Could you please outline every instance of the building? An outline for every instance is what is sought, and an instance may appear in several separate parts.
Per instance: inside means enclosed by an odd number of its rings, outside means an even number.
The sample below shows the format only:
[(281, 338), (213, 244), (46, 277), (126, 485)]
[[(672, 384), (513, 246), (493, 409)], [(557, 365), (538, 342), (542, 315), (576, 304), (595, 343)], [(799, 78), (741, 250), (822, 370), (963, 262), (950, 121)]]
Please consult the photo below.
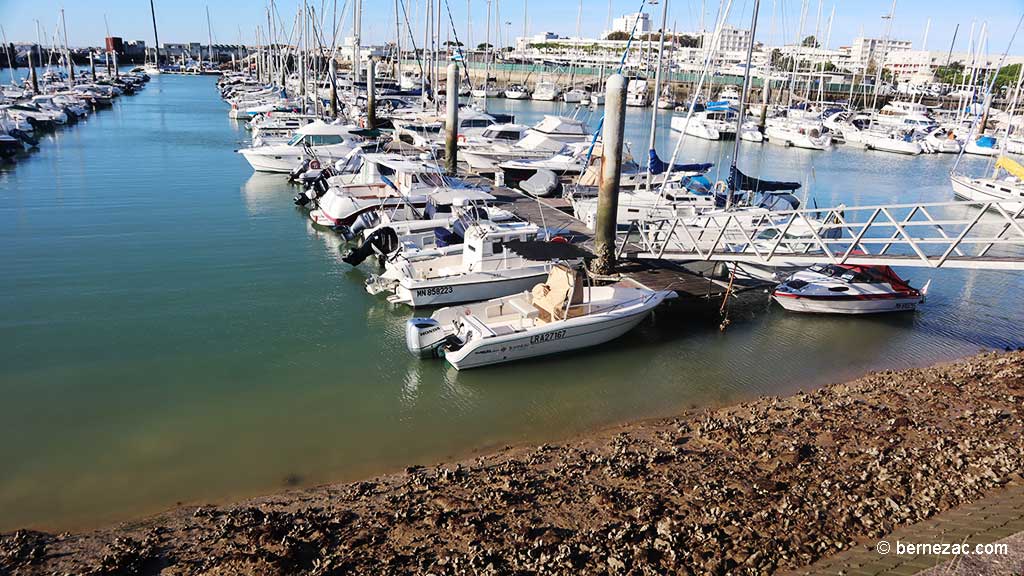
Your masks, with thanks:
[(124, 43), (122, 38), (118, 37), (105, 37), (105, 49), (107, 53), (116, 53), (119, 55), (124, 55)]
[(726, 24), (722, 29), (717, 44), (713, 44), (714, 36), (714, 31), (703, 31), (701, 37), (702, 47), (709, 47), (718, 53), (727, 52), (746, 52), (751, 41), (750, 31), (746, 29), (740, 29)]
[[(961, 64), (968, 70), (973, 66), (979, 70), (978, 78), (981, 78), (985, 72), (997, 70), (1003, 55), (997, 54), (974, 57), (969, 52), (950, 53), (945, 51), (907, 50), (892, 53), (886, 58), (885, 67), (892, 71), (896, 80), (913, 84), (926, 83), (933, 81), (936, 69), (947, 64)], [(1006, 66), (1024, 63), (1024, 56), (1007, 56), (1002, 65)]]
[(130, 59), (132, 61), (141, 60), (146, 55), (146, 42), (143, 40), (138, 40), (134, 41), (129, 41), (123, 45), (123, 55)]
[(855, 38), (850, 48), (850, 58), (852, 66), (862, 69), (866, 69), (873, 60), (876, 64), (900, 52), (904, 52), (912, 50), (912, 41), (892, 39), (887, 40), (860, 36)]
[(606, 38), (611, 34), (615, 32), (621, 32), (627, 34), (633, 32), (637, 35), (649, 34), (654, 31), (651, 22), (649, 14), (641, 12), (637, 13), (626, 14), (613, 20), (612, 25), (612, 29), (605, 32), (602, 38)]

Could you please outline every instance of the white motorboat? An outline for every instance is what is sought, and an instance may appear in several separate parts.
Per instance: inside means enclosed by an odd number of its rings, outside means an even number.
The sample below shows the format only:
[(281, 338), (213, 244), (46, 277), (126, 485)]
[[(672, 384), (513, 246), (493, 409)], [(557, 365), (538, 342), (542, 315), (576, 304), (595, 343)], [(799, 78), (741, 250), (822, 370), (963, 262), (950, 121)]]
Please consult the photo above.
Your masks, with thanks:
[(997, 156), (1000, 152), (999, 142), (993, 136), (984, 135), (973, 139), (969, 139), (964, 146), (964, 153), (985, 156)]
[(920, 290), (914, 289), (888, 266), (863, 266), (839, 264), (813, 265), (807, 270), (796, 272), (773, 291), (772, 298), (788, 311), (830, 314), (866, 314), (913, 311), (924, 301), (929, 287), (928, 283)]
[(765, 139), (757, 124), (747, 121), (742, 124), (739, 135), (741, 140), (750, 142), (761, 143)]
[(591, 136), (586, 125), (583, 121), (571, 117), (551, 115), (544, 115), (543, 119), (530, 129), (530, 133), (539, 134), (551, 139), (567, 143), (590, 142)]
[(640, 78), (634, 78), (629, 80), (627, 87), (626, 101), (626, 105), (632, 107), (648, 107), (651, 103), (651, 92), (647, 80)]
[[(965, 175), (951, 174), (951, 182), (954, 193), (958, 197), (977, 202), (999, 202), (1003, 208), (1012, 214), (1024, 209), (1024, 167), (1006, 156), (1002, 156), (996, 162), (991, 177), (971, 178)], [(1005, 177), (1000, 178), (1000, 171), (1005, 171)]]
[(930, 131), (924, 139), (924, 144), (931, 153), (959, 153), (962, 149), (962, 143), (957, 139), (954, 131), (942, 127), (938, 127)]
[(505, 99), (518, 100), (529, 99), (530, 94), (526, 87), (520, 84), (512, 84), (505, 89), (504, 93)]
[(861, 141), (866, 149), (909, 155), (916, 155), (921, 154), (923, 150), (920, 143), (913, 138), (912, 132), (894, 129), (888, 130), (878, 127), (861, 132)]
[(832, 145), (831, 135), (824, 130), (820, 122), (812, 123), (783, 118), (768, 119), (764, 136), (771, 142), (799, 148), (815, 150), (828, 150)]
[(356, 147), (360, 145), (362, 138), (356, 134), (362, 130), (358, 126), (328, 124), (322, 121), (317, 121), (306, 125), (297, 130), (294, 137), (286, 144), (249, 147), (239, 150), (255, 171), (288, 173), (308, 159), (316, 158), (322, 163), (329, 163), (344, 158)]
[(571, 104), (580, 104), (585, 101), (589, 101), (589, 93), (582, 89), (574, 87), (562, 94), (563, 102)]
[(309, 216), (313, 223), (319, 226), (335, 228), (352, 225), (360, 215), (370, 211), (389, 209), (411, 205), (418, 208), (426, 206), (428, 193), (449, 185), (438, 166), (434, 163), (396, 154), (365, 154), (358, 172), (333, 176), (328, 179), (329, 188), (322, 196), (315, 200)]
[(675, 97), (670, 92), (666, 92), (666, 93), (660, 96), (657, 105), (658, 108), (664, 110), (674, 110), (677, 104)]
[(671, 129), (678, 132), (683, 132), (687, 135), (707, 140), (732, 139), (736, 137), (734, 115), (728, 110), (705, 110), (698, 112), (694, 112), (689, 119), (685, 116), (672, 116), (670, 123)]
[(893, 101), (886, 104), (873, 119), (873, 123), (887, 127), (902, 129), (910, 129), (923, 128), (937, 123), (930, 117), (928, 108), (920, 103), (901, 101)]
[(489, 81), (477, 88), (471, 90), (471, 95), (475, 98), (495, 98), (501, 95), (503, 93), (495, 81)]
[(567, 147), (564, 142), (550, 138), (541, 134), (528, 132), (523, 138), (513, 143), (496, 140), (489, 142), (478, 142), (473, 139), (468, 139), (460, 148), (459, 155), (461, 160), (465, 161), (474, 170), (481, 173), (495, 172), (501, 162), (517, 160), (547, 159), (563, 151)]
[(561, 93), (561, 88), (555, 83), (547, 80), (543, 80), (537, 83), (532, 94), (531, 99), (539, 101), (552, 101), (557, 100)]
[(584, 285), (583, 275), (564, 265), (553, 266), (545, 282), (534, 286), (530, 291), (471, 305), (439, 309), (428, 318), (413, 318), (407, 322), (407, 347), (412, 353), (422, 357), (442, 356), (454, 367), (459, 370), (564, 352), (603, 344), (621, 336), (636, 327), (664, 300), (675, 296), (674, 292), (615, 286), (597, 287)]
[(530, 288), (547, 276), (555, 258), (581, 260), (586, 253), (570, 244), (541, 242), (530, 240), (538, 235), (539, 228), (534, 224), (508, 226), (497, 223), (484, 221), (475, 223), (466, 230), (461, 253), (424, 260), (411, 260), (401, 253), (389, 261), (383, 274), (368, 279), (366, 286), (369, 293), (392, 292), (387, 301), (416, 307), (480, 301), (516, 293)]
[(506, 173), (512, 173), (512, 179), (520, 179), (516, 175), (526, 177), (542, 169), (549, 170), (559, 175), (574, 175), (581, 174), (585, 168), (589, 143), (577, 143), (571, 145), (567, 145), (559, 152), (549, 156), (540, 158), (506, 160), (498, 164), (499, 168)]

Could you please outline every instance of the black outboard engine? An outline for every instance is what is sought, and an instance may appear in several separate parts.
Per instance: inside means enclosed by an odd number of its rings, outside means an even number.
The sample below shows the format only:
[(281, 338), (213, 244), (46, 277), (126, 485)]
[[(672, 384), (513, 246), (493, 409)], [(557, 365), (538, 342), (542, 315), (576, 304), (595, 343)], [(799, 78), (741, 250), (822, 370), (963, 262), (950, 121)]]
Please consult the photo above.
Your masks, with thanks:
[(289, 181), (294, 181), (309, 168), (310, 160), (306, 159), (289, 173)]
[(395, 230), (389, 227), (382, 227), (371, 234), (358, 248), (351, 250), (343, 257), (343, 261), (353, 266), (357, 266), (375, 253), (385, 255), (390, 254), (399, 248), (399, 239)]
[(342, 225), (336, 227), (336, 230), (342, 234), (347, 240), (351, 241), (363, 230), (375, 227), (380, 224), (380, 213), (376, 211), (372, 211), (363, 213), (358, 216), (350, 227)]
[(305, 206), (314, 200), (322, 197), (329, 190), (330, 186), (327, 179), (332, 175), (332, 171), (324, 170), (317, 178), (302, 191), (296, 194), (293, 200), (296, 205), (301, 206)]
[(14, 129), (9, 131), (9, 135), (18, 139), (32, 147), (38, 147), (39, 143), (38, 139), (26, 132), (19, 129)]

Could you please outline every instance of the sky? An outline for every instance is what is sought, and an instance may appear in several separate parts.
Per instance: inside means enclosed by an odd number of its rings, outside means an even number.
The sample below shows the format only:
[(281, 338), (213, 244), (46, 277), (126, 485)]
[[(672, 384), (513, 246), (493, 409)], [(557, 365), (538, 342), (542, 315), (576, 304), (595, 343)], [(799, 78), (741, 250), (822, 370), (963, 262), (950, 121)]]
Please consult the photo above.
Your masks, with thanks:
[[(66, 14), (69, 44), (74, 47), (102, 45), (108, 26), (111, 35), (154, 43), (148, 0), (0, 0), (0, 23), (9, 42), (37, 41), (37, 20), (45, 44), (56, 33), (62, 6)], [(984, 22), (988, 27), (988, 53), (995, 54), (1005, 51), (1024, 9), (1024, 0), (988, 0), (968, 4), (959, 0), (897, 0), (891, 37), (913, 41), (915, 50), (921, 48), (926, 22), (932, 19), (926, 47), (932, 50), (948, 50), (958, 23), (955, 51), (967, 51), (972, 23), (979, 29)], [(207, 41), (206, 10), (209, 6), (214, 43), (254, 43), (256, 26), (266, 27), (266, 0), (154, 0), (161, 42)], [(581, 4), (580, 0), (489, 0), (493, 11), (500, 11), (499, 27), (503, 37), (523, 35), (525, 6), (529, 33), (549, 32), (575, 37), (577, 17)], [(887, 24), (883, 17), (892, 9), (892, 0), (822, 0), (819, 40), (825, 43), (830, 12), (835, 9), (829, 48), (845, 45), (860, 34), (882, 38)], [(757, 40), (774, 45), (794, 42), (799, 33), (801, 6), (809, 2), (803, 35), (813, 34), (817, 27), (819, 0), (761, 0)], [(699, 30), (703, 8), (708, 29), (722, 5), (730, 0), (660, 0), (669, 2), (668, 28), (683, 32)], [(395, 0), (363, 0), (362, 37), (367, 45), (395, 39)], [(581, 29), (584, 37), (595, 37), (607, 28), (609, 8), (613, 17), (639, 10), (642, 0), (582, 0)], [(467, 43), (467, 11), (471, 14), (472, 44), (483, 42), (488, 0), (441, 0), (449, 5), (459, 39)], [(351, 34), (353, 0), (306, 0), (318, 13), (327, 15), (323, 30), (332, 31), (331, 16), (337, 8), (339, 37)], [(729, 23), (748, 29), (754, 0), (732, 0)], [(274, 0), (284, 28), (289, 31), (301, 4), (301, 0)], [(422, 42), (422, 28), (417, 25), (426, 0), (397, 0), (403, 3), (415, 28), (417, 45)], [(651, 13), (655, 29), (660, 21), (662, 5), (647, 5), (645, 11)], [(1010, 54), (1024, 54), (1024, 30), (1015, 41)]]

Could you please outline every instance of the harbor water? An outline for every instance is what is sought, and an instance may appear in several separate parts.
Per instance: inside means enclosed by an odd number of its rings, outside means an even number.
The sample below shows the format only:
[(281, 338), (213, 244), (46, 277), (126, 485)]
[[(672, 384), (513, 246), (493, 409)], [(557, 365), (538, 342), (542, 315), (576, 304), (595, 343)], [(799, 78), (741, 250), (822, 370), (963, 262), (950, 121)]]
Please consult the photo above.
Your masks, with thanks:
[[(282, 176), (255, 174), (234, 150), (246, 144), (247, 132), (228, 118), (212, 77), (162, 76), (136, 96), (120, 98), (113, 107), (45, 138), (40, 151), (0, 171), (0, 476), (0, 531), (22, 527), (83, 528), (151, 513), (179, 503), (220, 502), (295, 486), (356, 479), (514, 443), (556, 441), (607, 424), (823, 385), (877, 369), (924, 365), (988, 349), (1024, 346), (1023, 278), (1013, 272), (904, 269), (899, 272), (917, 286), (932, 279), (928, 302), (917, 313), (865, 319), (786, 314), (763, 297), (733, 308), (730, 328), (721, 333), (717, 313), (668, 312), (613, 343), (579, 353), (458, 373), (443, 362), (417, 361), (404, 348), (404, 322), (412, 313), (362, 289), (368, 269), (352, 269), (341, 261), (343, 245), (334, 233), (313, 230)], [(825, 153), (742, 143), (740, 166), (748, 175), (801, 182), (819, 206), (950, 200), (951, 155), (906, 157), (839, 147)], [(690, 140), (677, 161), (711, 161), (725, 171), (733, 145)], [(492, 110), (513, 112), (523, 124), (568, 109), (561, 104), (495, 101)], [(630, 109), (627, 132), (634, 156), (644, 157), (651, 110)], [(664, 160), (672, 154), (667, 113), (660, 113), (659, 149)], [(982, 171), (986, 160), (965, 158), (963, 170)]]

